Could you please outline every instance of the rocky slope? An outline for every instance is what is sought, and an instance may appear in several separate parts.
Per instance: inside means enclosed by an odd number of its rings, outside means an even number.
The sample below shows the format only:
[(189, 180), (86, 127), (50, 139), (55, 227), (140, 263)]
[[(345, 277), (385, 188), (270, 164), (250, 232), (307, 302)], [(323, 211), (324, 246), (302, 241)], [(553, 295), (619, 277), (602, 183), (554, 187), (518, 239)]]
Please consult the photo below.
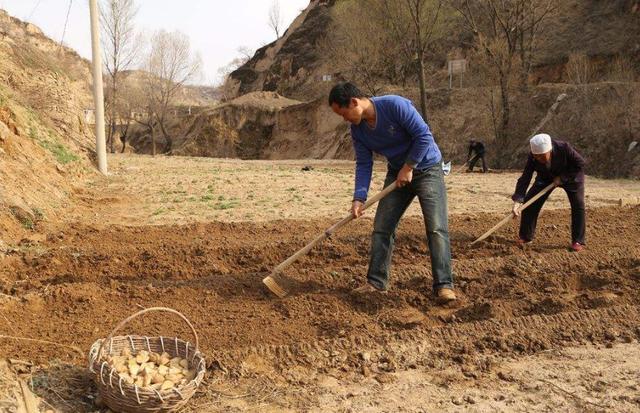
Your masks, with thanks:
[(321, 79), (326, 63), (316, 47), (319, 40), (326, 35), (327, 28), (331, 20), (330, 10), (336, 0), (311, 0), (308, 6), (293, 22), (281, 38), (276, 41), (257, 50), (254, 56), (247, 63), (231, 73), (229, 90), (234, 90), (236, 95), (240, 95), (254, 91), (275, 91), (280, 94), (301, 100), (305, 100), (317, 97), (319, 89), (322, 89)]

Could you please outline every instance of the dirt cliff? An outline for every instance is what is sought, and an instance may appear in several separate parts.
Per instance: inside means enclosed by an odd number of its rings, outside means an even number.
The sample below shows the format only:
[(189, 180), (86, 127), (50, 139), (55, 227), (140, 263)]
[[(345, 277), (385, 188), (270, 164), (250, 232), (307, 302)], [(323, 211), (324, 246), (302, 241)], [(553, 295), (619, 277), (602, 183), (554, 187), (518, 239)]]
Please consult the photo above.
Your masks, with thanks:
[[(481, 139), (487, 145), (487, 159), (490, 168), (522, 168), (527, 152), (527, 138), (560, 94), (568, 94), (557, 114), (542, 129), (558, 139), (569, 141), (588, 159), (587, 173), (605, 177), (640, 177), (640, 147), (627, 152), (631, 143), (640, 139), (640, 83), (604, 82), (578, 86), (566, 84), (543, 84), (514, 97), (514, 129), (510, 138), (504, 142), (495, 141), (491, 113), (488, 109), (492, 95), (497, 98), (499, 91), (491, 88), (438, 89), (429, 91), (429, 124), (445, 159), (460, 164), (466, 160), (468, 139)], [(272, 92), (254, 92), (214, 108), (209, 109), (181, 122), (190, 125), (186, 133), (175, 132), (179, 137), (171, 154), (178, 155), (225, 157), (237, 157), (245, 159), (354, 159), (348, 124), (328, 107), (325, 97), (302, 103), (284, 98)], [(400, 94), (416, 101), (419, 93), (417, 89), (385, 88), (381, 94)], [(150, 152), (150, 144), (147, 138), (142, 146), (136, 142), (138, 151)]]
[(74, 190), (73, 183), (91, 170), (90, 160), (93, 156), (93, 133), (84, 120), (84, 110), (92, 107), (91, 82), (89, 63), (81, 58), (73, 51), (49, 39), (34, 25), (20, 21), (0, 9), (0, 120), (0, 237), (4, 237), (22, 230), (32, 228), (41, 220), (64, 214)]
[[(188, 156), (229, 157), (247, 159), (255, 159), (264, 158), (264, 151), (269, 144), (279, 111), (289, 106), (299, 104), (297, 101), (283, 97), (273, 92), (253, 92), (216, 106), (205, 108), (192, 115), (181, 116), (174, 120), (170, 126), (172, 138), (172, 148), (169, 154)], [(151, 137), (147, 129), (138, 127), (133, 132), (129, 142), (138, 153), (152, 153)], [(156, 137), (156, 143), (160, 149), (167, 146), (163, 137)]]
[(311, 0), (305, 10), (295, 19), (281, 38), (257, 50), (253, 57), (244, 65), (230, 74), (230, 81), (233, 86), (228, 90), (235, 90), (237, 96), (254, 91), (274, 91), (280, 94), (301, 100), (311, 99), (317, 97), (319, 89), (322, 89), (321, 78), (325, 64), (323, 57), (318, 51), (317, 44), (320, 39), (325, 36), (331, 19), (330, 11), (335, 1), (319, 0)]
[(303, 158), (326, 159), (353, 159), (353, 152), (348, 125), (339, 117), (334, 114), (328, 106), (324, 97), (313, 101), (290, 106), (278, 112), (271, 139), (263, 154), (263, 158), (272, 159)]

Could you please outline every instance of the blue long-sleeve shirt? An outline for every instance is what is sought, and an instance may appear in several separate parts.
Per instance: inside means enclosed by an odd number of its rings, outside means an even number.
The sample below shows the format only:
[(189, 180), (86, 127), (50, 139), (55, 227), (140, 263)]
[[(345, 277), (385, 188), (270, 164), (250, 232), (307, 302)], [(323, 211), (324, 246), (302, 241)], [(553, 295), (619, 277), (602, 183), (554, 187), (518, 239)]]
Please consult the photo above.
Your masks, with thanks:
[(399, 170), (406, 164), (418, 169), (427, 168), (441, 162), (441, 153), (428, 126), (410, 100), (400, 96), (388, 95), (371, 98), (376, 110), (376, 123), (374, 128), (370, 127), (364, 119), (359, 125), (351, 124), (351, 134), (356, 157), (354, 200), (365, 201), (371, 181), (374, 152), (386, 157), (389, 169)]

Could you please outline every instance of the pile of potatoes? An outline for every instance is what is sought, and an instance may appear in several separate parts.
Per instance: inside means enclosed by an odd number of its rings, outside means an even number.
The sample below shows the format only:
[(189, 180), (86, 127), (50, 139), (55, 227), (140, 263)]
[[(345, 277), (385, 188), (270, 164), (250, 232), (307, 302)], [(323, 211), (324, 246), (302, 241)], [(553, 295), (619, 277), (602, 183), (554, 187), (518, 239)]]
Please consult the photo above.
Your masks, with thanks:
[(164, 352), (161, 354), (140, 350), (134, 355), (129, 348), (124, 348), (120, 355), (109, 356), (106, 360), (120, 376), (124, 382), (143, 388), (147, 388), (161, 391), (184, 385), (193, 380), (196, 376), (196, 369), (189, 369), (188, 360), (177, 357), (172, 358), (168, 353)]

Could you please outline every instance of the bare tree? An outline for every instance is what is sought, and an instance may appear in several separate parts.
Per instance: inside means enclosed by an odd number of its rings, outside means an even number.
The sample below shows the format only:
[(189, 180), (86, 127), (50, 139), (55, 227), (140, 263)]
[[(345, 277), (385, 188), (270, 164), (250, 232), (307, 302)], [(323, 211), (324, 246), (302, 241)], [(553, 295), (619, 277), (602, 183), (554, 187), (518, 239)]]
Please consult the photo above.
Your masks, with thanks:
[[(351, 77), (361, 83), (370, 93), (375, 94), (381, 83), (404, 84), (410, 78), (418, 80), (420, 92), (420, 107), (423, 118), (427, 119), (426, 74), (426, 67), (427, 54), (436, 39), (440, 38), (444, 32), (442, 16), (446, 10), (442, 0), (361, 0), (338, 3), (333, 9), (333, 21), (330, 36), (320, 43), (321, 48), (326, 49), (334, 62), (341, 62), (335, 65), (344, 66)], [(341, 67), (335, 67), (335, 71), (343, 71)]]
[(332, 62), (331, 71), (341, 73), (361, 85), (368, 92), (373, 95), (378, 93), (381, 84), (405, 84), (411, 65), (397, 45), (397, 41), (391, 30), (387, 16), (381, 1), (360, 1), (338, 3), (332, 10), (333, 14), (329, 34), (318, 41), (318, 47), (321, 51), (321, 55), (328, 56), (327, 60)]
[(280, 7), (279, 0), (273, 0), (273, 1), (269, 10), (268, 23), (270, 28), (274, 30), (277, 39), (281, 38), (280, 37), (280, 31), (283, 23), (282, 20)]
[(528, 83), (528, 77), (531, 72), (533, 65), (535, 53), (537, 51), (540, 38), (538, 36), (543, 26), (543, 22), (551, 13), (557, 9), (558, 3), (551, 0), (529, 0), (524, 2), (523, 8), (522, 27), (518, 32), (517, 39), (520, 58), (521, 69), (520, 74), (520, 85), (523, 90), (526, 90)]
[(246, 46), (241, 46), (236, 49), (239, 54), (226, 65), (218, 69), (219, 78), (221, 79), (217, 87), (218, 91), (222, 94), (222, 100), (224, 101), (232, 98), (234, 94), (233, 91), (234, 85), (230, 78), (231, 73), (246, 63), (252, 58), (254, 51)]
[(119, 120), (118, 113), (122, 113), (122, 107), (127, 106), (120, 98), (121, 74), (135, 63), (139, 55), (141, 40), (140, 34), (136, 34), (134, 21), (138, 10), (134, 0), (105, 0), (101, 3), (100, 12), (103, 49), (105, 57), (105, 65), (109, 76), (106, 97), (108, 131), (107, 132), (107, 142), (112, 153), (114, 152), (114, 137)]
[(200, 55), (192, 53), (189, 38), (179, 31), (171, 32), (160, 30), (152, 36), (150, 49), (146, 58), (145, 66), (148, 73), (146, 77), (146, 90), (148, 97), (148, 125), (151, 131), (152, 141), (152, 154), (156, 155), (156, 135), (159, 130), (167, 143), (164, 150), (166, 152), (171, 150), (172, 142), (167, 123), (171, 115), (171, 109), (177, 94), (188, 82), (193, 81), (200, 75), (201, 61)]
[(148, 104), (146, 95), (144, 85), (137, 81), (134, 76), (122, 79), (120, 95), (122, 104), (119, 105), (117, 114), (120, 124), (118, 129), (118, 133), (122, 146), (121, 153), (125, 152), (127, 141), (129, 137), (130, 128), (136, 120), (139, 120), (146, 116), (145, 109)]
[(452, 0), (451, 3), (463, 18), (467, 26), (473, 34), (478, 48), (482, 51), (497, 77), (500, 86), (501, 102), (500, 122), (497, 131), (497, 138), (504, 139), (508, 137), (511, 103), (511, 89), (514, 76), (519, 75), (521, 86), (525, 86), (531, 69), (538, 38), (538, 33), (544, 20), (556, 6), (556, 2), (552, 0), (485, 0), (481, 1), (459, 0)]
[(434, 39), (443, 29), (441, 22), (442, 0), (382, 0), (385, 12), (398, 45), (408, 59), (413, 59), (417, 64), (417, 75), (419, 82), (421, 111), (423, 118), (427, 121), (427, 109), (425, 63), (426, 52)]
[(593, 81), (595, 68), (593, 64), (587, 55), (583, 53), (571, 53), (568, 58), (567, 64), (565, 65), (566, 77), (569, 83), (580, 84), (585, 84)]
[(253, 56), (255, 52), (255, 51), (250, 48), (246, 46), (241, 46), (236, 49), (239, 54), (238, 58), (237, 56), (237, 61), (239, 62), (238, 67), (243, 64), (249, 61)]

